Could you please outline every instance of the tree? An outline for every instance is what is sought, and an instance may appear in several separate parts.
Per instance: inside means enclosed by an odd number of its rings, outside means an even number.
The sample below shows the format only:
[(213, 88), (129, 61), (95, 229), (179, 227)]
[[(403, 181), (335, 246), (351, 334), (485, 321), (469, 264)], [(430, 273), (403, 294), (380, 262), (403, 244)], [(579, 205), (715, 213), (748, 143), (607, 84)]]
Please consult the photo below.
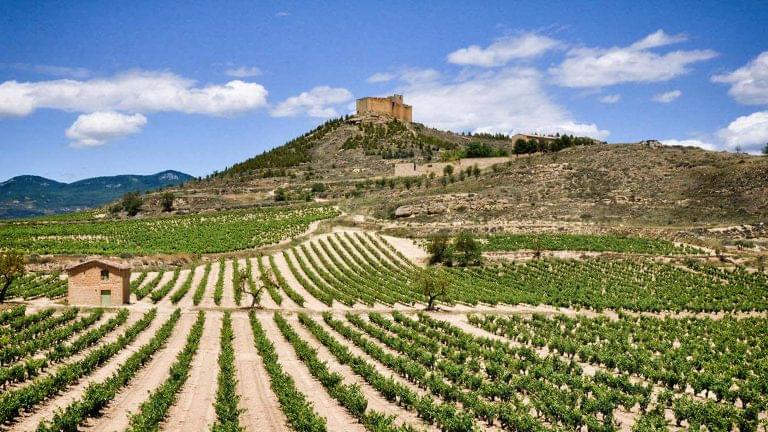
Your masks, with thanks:
[(448, 280), (444, 271), (440, 269), (432, 267), (428, 267), (419, 273), (418, 279), (421, 290), (424, 296), (427, 297), (427, 306), (426, 310), (430, 311), (434, 310), (434, 302), (439, 298), (445, 298), (448, 294)]
[(762, 150), (762, 154), (766, 156), (768, 156), (768, 143), (766, 143), (763, 148)]
[(141, 197), (138, 192), (129, 192), (124, 194), (121, 201), (122, 206), (129, 216), (135, 216), (139, 212), (140, 208), (143, 203), (143, 199)]
[(165, 192), (161, 195), (160, 204), (161, 202), (162, 211), (169, 212), (173, 210), (173, 206), (175, 198), (175, 195), (171, 192)]
[(449, 262), (452, 260), (452, 250), (448, 233), (442, 231), (434, 234), (429, 237), (427, 247), (427, 251), (431, 254), (430, 259), (430, 264)]
[(5, 297), (8, 289), (16, 278), (23, 276), (25, 271), (23, 255), (19, 251), (11, 250), (0, 252), (0, 280), (2, 283), (2, 288), (0, 288), (0, 305), (5, 301)]
[(457, 236), (454, 247), (455, 252), (458, 256), (459, 264), (462, 266), (479, 263), (481, 259), (482, 255), (481, 247), (472, 234), (468, 231), (463, 231)]
[(286, 201), (287, 199), (287, 194), (284, 188), (277, 188), (274, 192), (274, 201), (279, 202)]
[(264, 283), (260, 281), (254, 281), (248, 277), (247, 270), (245, 269), (240, 269), (238, 273), (238, 279), (237, 277), (238, 286), (236, 287), (241, 293), (245, 293), (251, 296), (252, 299), (250, 308), (255, 308), (260, 302), (261, 295), (265, 287)]
[(453, 174), (454, 170), (454, 169), (453, 165), (449, 164), (444, 167), (443, 172), (444, 176), (450, 176)]
[(311, 191), (314, 193), (322, 193), (326, 191), (326, 187), (324, 183), (316, 182), (318, 183), (313, 183), (311, 187)]

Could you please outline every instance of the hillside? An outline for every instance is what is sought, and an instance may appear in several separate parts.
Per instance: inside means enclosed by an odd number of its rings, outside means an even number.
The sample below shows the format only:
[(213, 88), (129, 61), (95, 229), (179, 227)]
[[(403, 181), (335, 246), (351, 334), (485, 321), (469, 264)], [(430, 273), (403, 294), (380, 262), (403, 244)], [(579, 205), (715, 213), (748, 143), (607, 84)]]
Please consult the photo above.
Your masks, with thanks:
[[(504, 224), (509, 221), (555, 221), (560, 222), (666, 226), (719, 225), (762, 222), (768, 219), (768, 158), (683, 147), (671, 147), (640, 144), (609, 144), (579, 145), (555, 151), (515, 155), (512, 141), (489, 135), (471, 136), (436, 130), (417, 123), (404, 124), (379, 115), (332, 120), (282, 146), (238, 164), (200, 182), (190, 182), (179, 193), (179, 207), (193, 211), (215, 208), (240, 207), (274, 202), (275, 191), (282, 191), (286, 200), (328, 200), (340, 203), (347, 211), (392, 220), (397, 212), (411, 222), (468, 223), (472, 222)], [(454, 176), (443, 179), (442, 170), (433, 178), (426, 176), (406, 178), (393, 176), (395, 163), (406, 163), (424, 166), (465, 153), (473, 142), (511, 155), (506, 162), (465, 175), (457, 164)], [(464, 170), (476, 161), (482, 166), (482, 158), (464, 162)]]
[(163, 187), (182, 184), (194, 177), (177, 171), (168, 170), (152, 175), (122, 175), (90, 178), (71, 183), (62, 183), (42, 177), (26, 175), (14, 177), (0, 184), (0, 218), (14, 218), (63, 213), (99, 206), (116, 199), (126, 192), (154, 190)]

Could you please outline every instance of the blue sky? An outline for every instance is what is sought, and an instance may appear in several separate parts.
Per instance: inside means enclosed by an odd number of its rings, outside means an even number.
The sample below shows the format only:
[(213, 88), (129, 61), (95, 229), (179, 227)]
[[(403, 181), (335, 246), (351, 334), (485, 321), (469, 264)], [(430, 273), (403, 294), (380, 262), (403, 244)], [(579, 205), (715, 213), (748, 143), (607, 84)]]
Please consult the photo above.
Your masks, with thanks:
[(650, 138), (707, 148), (759, 152), (768, 136), (768, 4), (761, 2), (407, 2), (164, 2), (160, 1), (88, 2), (1, 1), (0, 14), (0, 181), (21, 174), (36, 174), (63, 181), (123, 173), (151, 173), (171, 168), (201, 176), (281, 144), (332, 116), (349, 113), (355, 98), (401, 92), (414, 107), (414, 119), (430, 126), (458, 131), (525, 132), (565, 132), (590, 135), (612, 142), (632, 142)]

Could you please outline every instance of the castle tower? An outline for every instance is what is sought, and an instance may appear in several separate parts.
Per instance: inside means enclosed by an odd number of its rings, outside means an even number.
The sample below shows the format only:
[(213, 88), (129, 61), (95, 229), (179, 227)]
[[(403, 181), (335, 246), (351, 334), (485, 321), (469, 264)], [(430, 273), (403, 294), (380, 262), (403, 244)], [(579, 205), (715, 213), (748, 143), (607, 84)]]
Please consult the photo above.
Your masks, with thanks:
[(381, 97), (367, 97), (356, 100), (356, 110), (358, 115), (368, 112), (373, 112), (385, 114), (404, 121), (412, 122), (412, 106), (404, 104), (402, 95), (395, 94), (395, 95), (383, 98)]

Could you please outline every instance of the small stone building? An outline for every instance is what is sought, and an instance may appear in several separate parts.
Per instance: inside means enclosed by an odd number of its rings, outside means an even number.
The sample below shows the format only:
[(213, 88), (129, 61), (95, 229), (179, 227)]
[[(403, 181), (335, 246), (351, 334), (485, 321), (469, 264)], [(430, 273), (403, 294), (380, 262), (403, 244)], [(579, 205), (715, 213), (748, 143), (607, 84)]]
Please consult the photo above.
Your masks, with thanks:
[(356, 110), (358, 115), (370, 112), (374, 112), (386, 114), (403, 121), (412, 122), (412, 106), (404, 104), (402, 95), (394, 95), (386, 98), (376, 97), (367, 97), (356, 100)]
[(130, 303), (130, 267), (120, 263), (97, 259), (93, 259), (71, 266), (67, 269), (68, 277), (68, 304), (75, 305), (102, 306), (106, 307), (123, 305)]

